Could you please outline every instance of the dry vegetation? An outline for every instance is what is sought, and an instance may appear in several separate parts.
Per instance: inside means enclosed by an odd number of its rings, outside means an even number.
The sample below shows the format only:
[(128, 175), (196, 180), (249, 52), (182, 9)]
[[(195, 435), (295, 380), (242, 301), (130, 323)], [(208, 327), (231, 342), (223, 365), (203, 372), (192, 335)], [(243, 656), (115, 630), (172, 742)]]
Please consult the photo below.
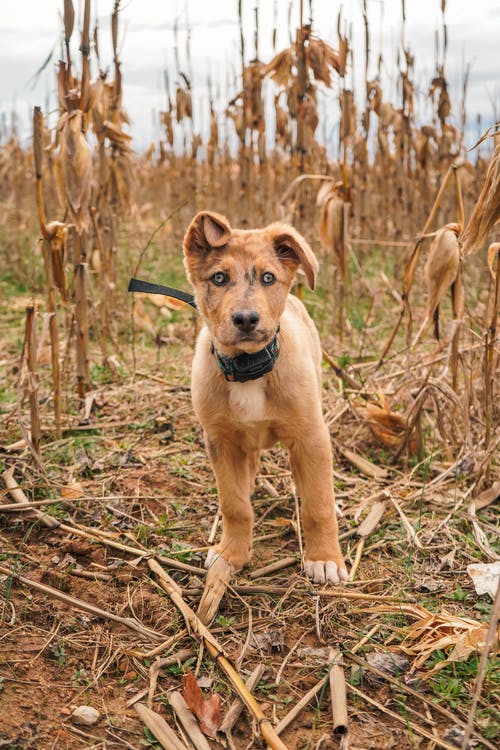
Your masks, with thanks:
[[(57, 71), (59, 121), (50, 131), (39, 108), (34, 111), (33, 153), (21, 149), (15, 132), (4, 128), (0, 143), (0, 222), (2, 345), (0, 560), (0, 747), (33, 749), (170, 747), (259, 747), (264, 736), (271, 748), (496, 748), (499, 738), (497, 640), (498, 596), (476, 593), (467, 565), (498, 563), (495, 503), (500, 492), (498, 362), (499, 246), (494, 226), (500, 215), (500, 144), (489, 138), (491, 160), (464, 150), (465, 110), (458, 129), (453, 124), (443, 53), (428, 91), (435, 107), (431, 123), (419, 125), (414, 97), (414, 57), (403, 49), (398, 102), (389, 101), (378, 78), (366, 81), (365, 109), (358, 114), (348, 82), (353, 54), (341, 18), (335, 50), (302, 23), (292, 44), (267, 63), (248, 59), (242, 32), (243, 87), (219, 118), (212, 98), (209, 140), (204, 144), (193, 122), (190, 79), (182, 73), (161, 117), (165, 137), (142, 154), (133, 152), (122, 102), (122, 74), (118, 53), (119, 0), (114, 8), (112, 81), (99, 57), (99, 31), (90, 32), (90, 0), (83, 3), (81, 54), (72, 56), (73, 3), (65, 0), (63, 56)], [(279, 447), (262, 458), (255, 499), (256, 537), (253, 565), (231, 582), (210, 630), (203, 631), (185, 605), (196, 609), (204, 587), (203, 553), (218, 531), (217, 496), (189, 396), (189, 368), (198, 322), (194, 311), (167, 298), (125, 294), (131, 274), (186, 289), (179, 248), (191, 215), (204, 207), (224, 212), (234, 225), (258, 226), (284, 216), (306, 235), (323, 262), (319, 292), (312, 295), (296, 284), (321, 332), (324, 351), (325, 416), (331, 432), (341, 536), (353, 579), (342, 589), (320, 590), (301, 576), (297, 503), (285, 454)], [(339, 161), (331, 161), (317, 136), (319, 88), (339, 98)], [(75, 724), (72, 709), (80, 704), (95, 707), (102, 716), (91, 728)], [(258, 705), (233, 708), (240, 679), (249, 680)], [(275, 128), (268, 127), (263, 90), (267, 79), (274, 81)], [(183, 696), (202, 720), (183, 731)], [(347, 719), (342, 713), (343, 675), (347, 682)], [(236, 133), (238, 155), (231, 155), (230, 128)]]

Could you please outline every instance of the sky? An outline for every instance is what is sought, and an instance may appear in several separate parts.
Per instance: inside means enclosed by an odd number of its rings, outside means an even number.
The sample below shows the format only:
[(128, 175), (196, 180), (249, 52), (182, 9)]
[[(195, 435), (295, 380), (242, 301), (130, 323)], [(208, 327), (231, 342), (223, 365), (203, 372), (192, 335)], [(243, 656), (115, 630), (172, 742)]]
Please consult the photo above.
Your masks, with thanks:
[[(131, 118), (135, 149), (140, 149), (159, 136), (157, 112), (166, 104), (164, 71), (168, 71), (172, 89), (178, 77), (175, 60), (174, 22), (177, 18), (177, 44), (180, 69), (192, 78), (195, 128), (202, 130), (208, 121), (207, 81), (210, 76), (217, 109), (222, 112), (226, 102), (239, 90), (237, 77), (240, 69), (239, 32), (236, 0), (122, 0), (120, 32), (120, 53), (124, 78), (124, 105)], [(22, 142), (29, 144), (32, 107), (37, 104), (56, 113), (55, 66), (59, 57), (63, 0), (3, 0), (0, 34), (0, 113), (16, 110)], [(467, 110), (469, 114), (468, 145), (500, 115), (500, 55), (498, 50), (500, 35), (500, 0), (447, 0), (445, 16), (448, 32), (446, 67), (452, 101), (459, 103), (465, 66), (470, 65)], [(415, 57), (416, 95), (420, 115), (424, 121), (431, 113), (426, 91), (435, 70), (436, 29), (441, 29), (441, 0), (406, 0), (406, 43)], [(401, 0), (367, 0), (372, 49), (369, 75), (374, 78), (379, 52), (383, 55), (383, 86), (390, 99), (395, 100), (397, 77), (397, 50), (401, 48)], [(259, 57), (266, 62), (273, 56), (272, 34), (275, 5), (277, 16), (277, 52), (289, 44), (289, 11), (293, 29), (298, 23), (299, 0), (243, 0), (247, 60), (254, 56), (254, 7), (259, 6)], [(356, 70), (349, 73), (348, 81), (358, 95), (362, 95), (364, 71), (364, 30), (361, 12), (362, 0), (344, 0), (342, 7), (343, 23), (352, 30)], [(312, 0), (314, 31), (335, 47), (339, 4), (328, 0)], [(106, 65), (111, 63), (110, 20), (113, 0), (92, 0), (92, 15), (99, 20), (101, 57)], [(338, 93), (337, 82), (333, 91), (320, 93), (320, 108), (327, 108)], [(53, 59), (34, 84), (33, 77), (53, 48)], [(78, 37), (76, 23), (73, 37), (74, 59), (78, 58)], [(82, 1), (74, 0), (77, 19), (81, 18)], [(190, 31), (190, 63), (187, 58), (188, 27)], [(309, 15), (309, 0), (304, 0), (304, 16)], [(452, 122), (459, 124), (459, 111), (452, 113)], [(442, 34), (439, 30), (437, 43), (442, 50)], [(481, 125), (475, 122), (480, 113)], [(334, 137), (324, 129), (326, 137)]]

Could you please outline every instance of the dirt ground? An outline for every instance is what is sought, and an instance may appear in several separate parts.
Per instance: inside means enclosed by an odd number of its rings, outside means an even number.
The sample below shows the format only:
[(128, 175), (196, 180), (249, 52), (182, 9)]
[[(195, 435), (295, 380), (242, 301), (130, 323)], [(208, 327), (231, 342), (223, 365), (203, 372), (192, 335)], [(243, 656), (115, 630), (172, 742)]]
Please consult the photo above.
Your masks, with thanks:
[[(13, 749), (136, 748), (158, 745), (135, 711), (133, 701), (146, 703), (175, 727), (176, 721), (168, 700), (170, 690), (182, 690), (182, 672), (189, 668), (200, 679), (205, 695), (220, 694), (223, 718), (236, 695), (216, 663), (187, 632), (181, 615), (151, 575), (146, 562), (148, 552), (191, 566), (191, 571), (164, 566), (180, 587), (185, 601), (196, 609), (204, 584), (203, 560), (218, 508), (214, 481), (190, 402), (189, 374), (194, 332), (189, 313), (179, 313), (169, 328), (169, 341), (158, 349), (145, 348), (145, 338), (137, 341), (140, 369), (118, 376), (93, 368), (94, 384), (85, 420), (81, 414), (66, 415), (62, 440), (44, 439), (43, 471), (35, 466), (27, 450), (9, 447), (20, 437), (12, 411), (7, 413), (1, 438), (3, 471), (13, 468), (15, 479), (29, 500), (52, 501), (38, 508), (65, 526), (47, 529), (42, 518), (24, 513), (0, 512), (1, 579), (2, 597), (0, 640), (0, 747)], [(470, 516), (470, 468), (466, 454), (454, 463), (431, 449), (425, 468), (382, 447), (353, 404), (352, 394), (325, 362), (325, 415), (332, 437), (337, 501), (341, 511), (340, 532), (349, 568), (361, 553), (355, 579), (340, 590), (323, 589), (308, 582), (301, 572), (299, 534), (292, 481), (285, 452), (279, 447), (263, 455), (254, 500), (256, 525), (253, 562), (232, 581), (211, 628), (245, 679), (260, 663), (265, 670), (254, 691), (267, 716), (277, 723), (316, 684), (322, 687), (280, 736), (289, 749), (456, 747), (467, 717), (479, 658), (478, 650), (427, 677), (429, 670), (450, 653), (450, 647), (434, 648), (418, 669), (416, 644), (436, 640), (442, 631), (423, 628), (419, 641), (408, 641), (409, 630), (419, 617), (411, 607), (486, 624), (491, 610), (491, 598), (477, 595), (465, 567), (484, 558), (484, 538), (489, 549), (494, 540), (495, 514), (493, 503), (478, 507), (476, 521), (485, 538), (477, 535)], [(348, 735), (334, 735), (329, 694), (327, 646), (340, 649), (347, 681)], [(474, 747), (493, 748), (498, 738), (494, 706), (499, 673), (490, 659), (476, 715)], [(240, 749), (263, 746), (255, 723), (244, 710), (229, 736), (208, 743)], [(95, 706), (101, 717), (92, 727), (74, 725), (71, 715), (74, 706)], [(383, 503), (382, 515), (360, 547), (359, 526), (377, 503)], [(393, 365), (383, 373), (385, 389), (395, 372), (400, 395), (407, 378)], [(5, 569), (51, 587), (51, 594), (12, 578)], [(271, 574), (258, 570), (288, 557), (288, 566)], [(11, 378), (17, 361), (12, 349), (5, 359)], [(110, 547), (108, 539), (130, 547), (132, 551)], [(105, 612), (82, 611), (83, 601)], [(386, 678), (372, 670), (375, 663), (390, 675)], [(55, 599), (54, 591), (80, 600)], [(449, 631), (456, 640), (462, 632), (458, 625)], [(433, 419), (439, 398), (427, 410)], [(357, 460), (361, 455), (371, 463), (363, 467)], [(13, 502), (4, 489), (2, 503)]]

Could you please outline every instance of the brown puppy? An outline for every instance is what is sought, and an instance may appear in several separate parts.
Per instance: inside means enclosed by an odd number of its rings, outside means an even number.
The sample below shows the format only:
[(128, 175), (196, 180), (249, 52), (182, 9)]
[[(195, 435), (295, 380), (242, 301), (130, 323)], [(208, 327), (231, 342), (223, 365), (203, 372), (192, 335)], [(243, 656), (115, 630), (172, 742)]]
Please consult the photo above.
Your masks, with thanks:
[(197, 214), (189, 226), (184, 241), (185, 266), (204, 325), (198, 338), (192, 372), (192, 398), (195, 411), (204, 429), (207, 449), (216, 477), (223, 523), (221, 542), (208, 553), (207, 567), (220, 555), (236, 570), (247, 564), (251, 556), (253, 513), (250, 501), (261, 450), (273, 446), (278, 440), (289, 450), (292, 472), (302, 503), (302, 517), (305, 540), (304, 572), (317, 583), (347, 581), (347, 573), (339, 545), (334, 499), (330, 437), (322, 415), (321, 400), (321, 352), (318, 334), (312, 321), (301, 302), (289, 293), (297, 268), (302, 266), (310, 287), (314, 289), (318, 263), (308, 244), (296, 230), (284, 223), (274, 223), (263, 229), (251, 230), (232, 229), (224, 216), (206, 211)]

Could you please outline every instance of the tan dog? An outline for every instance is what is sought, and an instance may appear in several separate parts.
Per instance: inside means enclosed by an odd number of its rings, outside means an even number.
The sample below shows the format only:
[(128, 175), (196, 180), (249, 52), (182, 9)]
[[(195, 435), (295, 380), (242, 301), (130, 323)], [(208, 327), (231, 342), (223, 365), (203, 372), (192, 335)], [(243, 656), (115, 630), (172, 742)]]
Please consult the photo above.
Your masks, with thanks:
[(250, 501), (261, 450), (272, 446), (279, 440), (289, 451), (292, 472), (302, 503), (302, 517), (305, 540), (305, 573), (318, 583), (347, 581), (347, 573), (339, 545), (334, 499), (330, 437), (322, 415), (321, 398), (321, 348), (316, 328), (301, 302), (289, 293), (297, 268), (302, 265), (310, 288), (314, 288), (318, 264), (313, 252), (300, 234), (289, 225), (277, 223), (255, 230), (232, 229), (224, 216), (205, 211), (197, 214), (189, 226), (184, 241), (185, 264), (188, 277), (195, 289), (195, 299), (204, 324), (198, 339), (192, 369), (192, 398), (195, 411), (203, 426), (207, 449), (216, 477), (223, 523), (222, 541), (207, 554), (207, 567), (220, 555), (237, 571), (250, 561), (252, 542), (253, 513)]

